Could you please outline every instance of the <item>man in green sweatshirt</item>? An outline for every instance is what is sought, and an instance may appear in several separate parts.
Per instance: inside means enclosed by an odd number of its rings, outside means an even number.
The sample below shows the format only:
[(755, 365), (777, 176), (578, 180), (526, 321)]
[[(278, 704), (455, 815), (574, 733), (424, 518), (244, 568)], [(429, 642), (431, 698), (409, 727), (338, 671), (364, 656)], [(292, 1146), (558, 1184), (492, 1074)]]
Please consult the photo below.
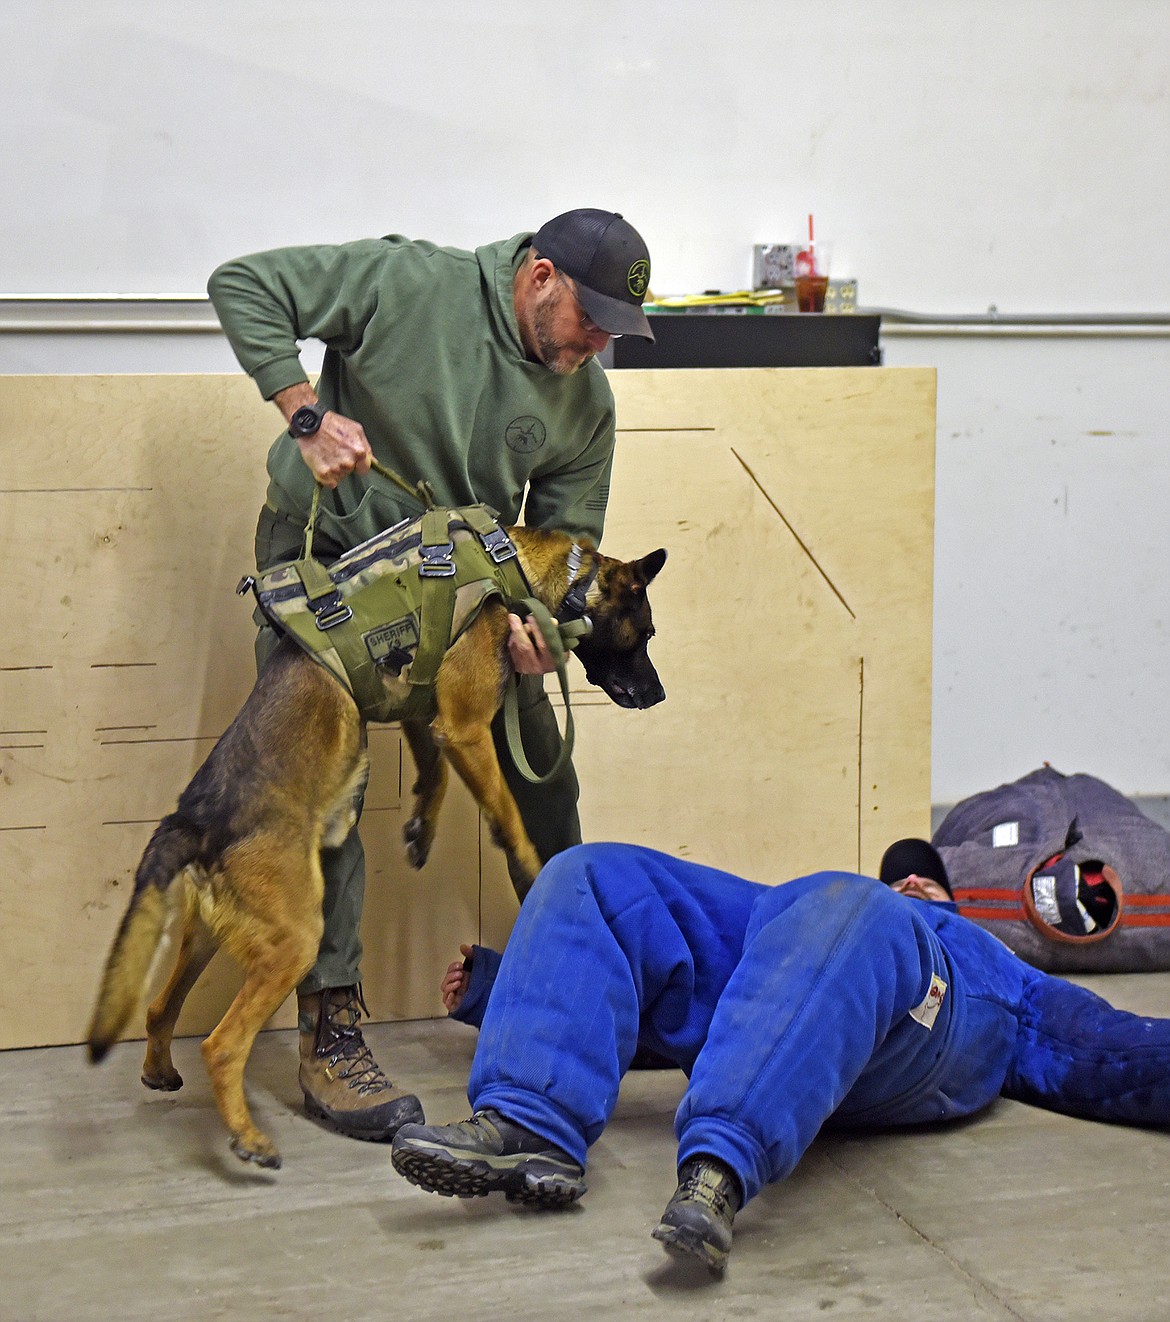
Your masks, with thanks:
[[(653, 338), (641, 306), (650, 283), (649, 253), (638, 232), (617, 213), (581, 208), (556, 217), (537, 230), (467, 252), (394, 236), (339, 245), (284, 248), (227, 262), (212, 274), (208, 291), (237, 359), (289, 425), (268, 451), (269, 487), (255, 537), (259, 570), (299, 555), (315, 484), (322, 489), (313, 553), (327, 562), (421, 508), (369, 468), (374, 457), (411, 481), (426, 479), (442, 505), (488, 504), (507, 522), (560, 530), (601, 540), (615, 437), (613, 395), (595, 355), (620, 333)], [(361, 1037), (360, 926), (365, 880), (364, 853), (356, 829), (341, 847), (323, 852), (325, 927), (317, 962), (298, 990), (301, 1085), (308, 1113), (353, 1137), (382, 1141), (423, 1116), (417, 1098), (392, 1086)], [(501, 763), (531, 839), (544, 860), (580, 841), (577, 780), (571, 766), (547, 785), (533, 787), (514, 770), (499, 721), (493, 731)], [(560, 735), (540, 677), (555, 668), (538, 629), (512, 616), (509, 651), (521, 676), (522, 732), (530, 762), (540, 772), (553, 765)], [(308, 338), (326, 345), (322, 369), (315, 390), (300, 363), (297, 342)], [(256, 645), (261, 665), (276, 641), (264, 627)]]

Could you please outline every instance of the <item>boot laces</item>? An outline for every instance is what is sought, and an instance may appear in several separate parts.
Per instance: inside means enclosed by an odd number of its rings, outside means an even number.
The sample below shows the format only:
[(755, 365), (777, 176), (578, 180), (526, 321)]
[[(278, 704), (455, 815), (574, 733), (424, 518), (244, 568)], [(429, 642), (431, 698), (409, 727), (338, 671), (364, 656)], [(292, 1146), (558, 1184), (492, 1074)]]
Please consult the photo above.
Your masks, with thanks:
[(499, 1129), (491, 1121), (485, 1111), (477, 1111), (465, 1121), (459, 1123), (458, 1128), (467, 1132), (487, 1136), (490, 1141), (499, 1142), (501, 1137)]
[[(316, 1053), (320, 1056), (328, 1055), (330, 1068), (336, 1069), (338, 1078), (363, 1095), (393, 1088), (392, 1084), (374, 1058), (360, 1029), (361, 1014), (369, 1014), (360, 983), (350, 988), (325, 990), (321, 994), (321, 1004), (317, 1028)], [(345, 993), (344, 1000), (332, 998), (339, 992)]]
[(679, 1201), (688, 1200), (697, 1202), (711, 1208), (719, 1218), (734, 1216), (738, 1203), (733, 1183), (725, 1174), (716, 1167), (707, 1163), (697, 1162), (689, 1165), (680, 1183), (675, 1198)]
[(504, 1156), (533, 1153), (552, 1148), (552, 1144), (489, 1108), (477, 1111), (468, 1119), (449, 1127), (451, 1132), (478, 1150)]
[(447, 1126), (445, 1130), (479, 1148), (499, 1154), (503, 1151), (503, 1136), (498, 1128), (484, 1111), (477, 1111), (466, 1120)]

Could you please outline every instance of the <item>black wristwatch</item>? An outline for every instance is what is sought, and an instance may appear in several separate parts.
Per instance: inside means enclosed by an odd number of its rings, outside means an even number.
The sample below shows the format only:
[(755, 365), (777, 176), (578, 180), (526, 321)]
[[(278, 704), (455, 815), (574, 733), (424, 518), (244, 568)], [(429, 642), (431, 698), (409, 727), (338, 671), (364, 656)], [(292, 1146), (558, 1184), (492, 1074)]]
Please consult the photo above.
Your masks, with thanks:
[(288, 429), (294, 437), (303, 438), (315, 435), (321, 427), (323, 415), (330, 410), (319, 403), (300, 407), (293, 413), (289, 421)]

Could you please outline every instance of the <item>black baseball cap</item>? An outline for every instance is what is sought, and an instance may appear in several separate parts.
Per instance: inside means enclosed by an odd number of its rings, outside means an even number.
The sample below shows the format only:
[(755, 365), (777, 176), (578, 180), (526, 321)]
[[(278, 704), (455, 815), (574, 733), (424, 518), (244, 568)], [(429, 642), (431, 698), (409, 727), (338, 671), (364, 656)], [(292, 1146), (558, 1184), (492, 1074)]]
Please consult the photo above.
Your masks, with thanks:
[(945, 865), (939, 853), (928, 841), (917, 838), (905, 838), (894, 843), (886, 849), (880, 864), (879, 880), (887, 885), (892, 885), (913, 874), (933, 880), (943, 887), (953, 901), (954, 895)]
[(618, 213), (585, 207), (564, 213), (546, 222), (531, 240), (535, 250), (576, 282), (578, 300), (587, 316), (602, 330), (612, 335), (633, 334), (654, 341), (654, 336), (641, 306), (650, 285), (650, 259), (643, 237)]

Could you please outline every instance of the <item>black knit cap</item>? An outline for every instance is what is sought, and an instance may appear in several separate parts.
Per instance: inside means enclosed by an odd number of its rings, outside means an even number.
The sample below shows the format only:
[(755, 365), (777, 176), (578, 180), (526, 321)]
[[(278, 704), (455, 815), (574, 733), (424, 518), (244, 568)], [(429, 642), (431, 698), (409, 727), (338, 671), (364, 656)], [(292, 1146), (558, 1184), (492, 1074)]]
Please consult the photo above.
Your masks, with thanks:
[(879, 878), (885, 885), (891, 885), (913, 874), (933, 880), (943, 887), (952, 901), (954, 897), (945, 865), (938, 851), (928, 841), (917, 838), (906, 838), (897, 841), (887, 848), (880, 863)]
[(602, 330), (614, 335), (633, 334), (653, 341), (654, 337), (641, 306), (650, 283), (650, 257), (643, 238), (619, 213), (589, 208), (568, 211), (544, 223), (532, 240), (535, 250), (576, 282), (578, 300), (586, 315)]

